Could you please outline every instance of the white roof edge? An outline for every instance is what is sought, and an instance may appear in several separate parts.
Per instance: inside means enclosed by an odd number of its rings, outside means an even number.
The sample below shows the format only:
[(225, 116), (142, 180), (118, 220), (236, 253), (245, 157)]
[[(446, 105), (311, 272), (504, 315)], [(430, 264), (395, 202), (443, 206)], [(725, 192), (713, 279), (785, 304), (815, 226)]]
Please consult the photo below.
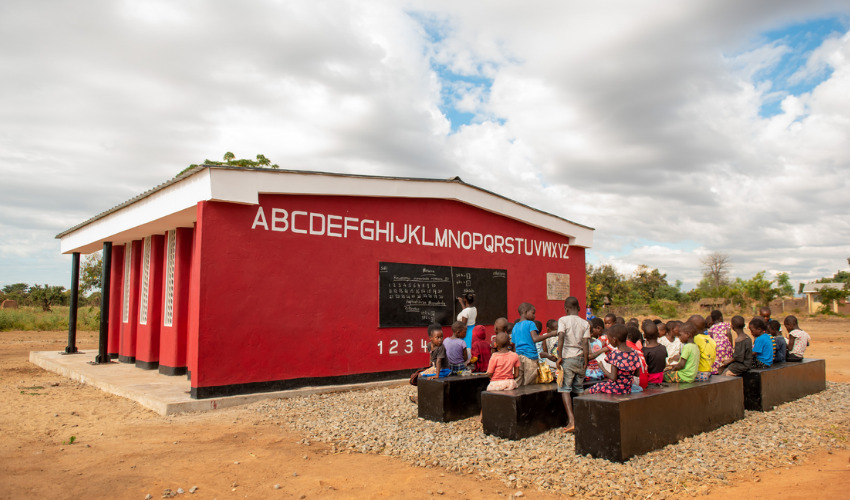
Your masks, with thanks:
[(134, 228), (144, 226), (156, 233), (180, 226), (190, 226), (196, 216), (194, 211), (189, 209), (201, 201), (211, 200), (245, 204), (258, 204), (260, 194), (300, 194), (350, 196), (449, 199), (464, 203), (569, 237), (572, 245), (590, 248), (593, 240), (593, 229), (519, 203), (502, 196), (463, 182), (459, 178), (437, 179), (384, 177), (273, 169), (248, 169), (239, 167), (202, 165), (57, 235), (62, 253), (96, 251), (101, 243), (116, 235), (132, 238)]

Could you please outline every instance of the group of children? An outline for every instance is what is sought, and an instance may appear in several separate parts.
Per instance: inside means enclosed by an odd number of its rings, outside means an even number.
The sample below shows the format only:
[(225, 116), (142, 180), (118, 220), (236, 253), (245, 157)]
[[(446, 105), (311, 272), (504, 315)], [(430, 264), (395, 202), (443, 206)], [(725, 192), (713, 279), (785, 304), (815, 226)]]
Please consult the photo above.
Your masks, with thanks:
[(547, 321), (545, 334), (540, 322), (535, 321), (536, 309), (530, 303), (521, 303), (518, 309), (519, 317), (513, 324), (505, 318), (496, 319), (492, 341), (488, 343), (483, 325), (476, 325), (472, 330), (471, 348), (467, 349), (465, 325), (459, 321), (452, 325), (453, 336), (444, 340), (442, 327), (438, 324), (430, 325), (428, 331), (431, 342), (430, 367), (414, 374), (410, 381), (415, 384), (418, 376), (441, 376), (469, 371), (487, 373), (491, 380), (487, 391), (510, 390), (537, 382), (540, 370), (552, 370), (568, 416), (567, 433), (574, 429), (571, 394), (583, 394), (585, 380), (598, 381), (588, 389), (588, 393), (626, 394), (643, 391), (652, 384), (706, 382), (713, 375), (741, 376), (752, 368), (767, 368), (774, 363), (802, 360), (811, 337), (799, 327), (797, 317), (789, 315), (783, 319), (789, 339), (782, 336), (780, 322), (770, 319), (771, 311), (765, 307), (747, 325), (752, 339), (744, 331), (745, 319), (736, 315), (726, 323), (720, 310), (715, 310), (705, 317), (693, 315), (686, 321), (644, 320), (641, 325), (635, 317), (628, 321), (613, 314), (587, 321), (579, 315), (579, 301), (574, 297), (568, 297), (564, 304), (566, 316)]

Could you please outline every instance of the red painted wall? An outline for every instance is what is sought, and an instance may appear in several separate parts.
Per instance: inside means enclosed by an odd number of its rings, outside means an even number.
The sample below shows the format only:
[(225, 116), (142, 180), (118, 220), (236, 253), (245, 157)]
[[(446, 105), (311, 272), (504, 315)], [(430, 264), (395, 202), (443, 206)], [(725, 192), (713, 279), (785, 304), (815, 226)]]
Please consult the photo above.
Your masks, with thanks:
[(167, 270), (168, 256), (168, 236), (166, 240), (163, 255), (163, 283), (162, 287), (163, 321), (160, 333), (160, 351), (159, 356), (160, 372), (172, 374), (175, 370), (182, 374), (187, 365), (188, 306), (193, 239), (193, 228), (177, 228), (174, 233), (175, 242), (173, 287), (172, 300), (172, 317), (171, 326), (164, 324), (166, 305)]
[(142, 240), (137, 240), (132, 242), (125, 248), (125, 252), (129, 249), (131, 253), (129, 279), (129, 289), (128, 312), (127, 321), (124, 321), (123, 312), (124, 303), (122, 299), (122, 313), (121, 330), (119, 346), (119, 361), (134, 363), (136, 354), (136, 332), (138, 321), (139, 304), (138, 306), (142, 245)]
[(108, 332), (107, 351), (111, 358), (118, 357), (121, 325), (122, 311), (122, 303), (124, 270), (124, 245), (114, 245), (112, 249), (110, 272), (110, 301)]
[[(563, 302), (546, 300), (547, 272), (571, 274), (571, 292), (585, 304), (585, 260), (583, 247), (569, 247), (569, 259), (488, 252), (481, 246), (474, 250), (362, 240), (357, 230), (345, 237), (309, 234), (308, 215), (300, 215), (294, 227), (308, 234), (272, 230), (272, 209), (310, 212), (340, 216), (333, 234), (345, 232), (343, 217), (393, 222), (397, 230), (407, 224), (425, 227), (431, 243), (435, 227), (567, 244), (566, 237), (455, 201), (387, 198), (263, 195), (259, 197), (269, 229), (252, 228), (259, 207), (215, 202), (199, 203), (194, 263), (190, 301), (190, 365), (193, 387), (206, 387), (310, 377), (320, 377), (410, 369), (428, 365), (428, 356), (420, 346), (426, 337), (425, 327), (378, 329), (378, 262), (383, 261), (436, 265), (508, 269), (508, 319), (515, 319), (520, 301), (535, 304), (540, 322), (563, 315)], [(398, 354), (388, 353), (390, 342), (399, 342)], [(402, 353), (409, 339), (414, 347), (412, 354)]]
[[(162, 322), (162, 294), (164, 250), (164, 235), (151, 235), (150, 240), (150, 252), (148, 256), (147, 297), (146, 321), (142, 323), (142, 314), (140, 309), (139, 324), (137, 328), (136, 355), (136, 364), (145, 368), (154, 369), (158, 367), (160, 344), (160, 330)], [(144, 306), (144, 299), (142, 295), (144, 286), (144, 278), (145, 257), (143, 251), (142, 272), (140, 282), (140, 294), (139, 299), (140, 305)]]

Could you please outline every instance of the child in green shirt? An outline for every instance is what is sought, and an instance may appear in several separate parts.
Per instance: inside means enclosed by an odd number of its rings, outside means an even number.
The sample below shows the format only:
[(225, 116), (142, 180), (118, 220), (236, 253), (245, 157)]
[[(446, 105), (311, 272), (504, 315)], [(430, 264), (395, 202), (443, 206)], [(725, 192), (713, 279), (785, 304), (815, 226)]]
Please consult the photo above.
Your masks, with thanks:
[(682, 344), (679, 361), (673, 365), (666, 367), (664, 379), (667, 382), (677, 382), (692, 383), (695, 379), (700, 358), (699, 348), (694, 344), (693, 339), (696, 333), (696, 328), (692, 323), (686, 322), (679, 327), (679, 338)]

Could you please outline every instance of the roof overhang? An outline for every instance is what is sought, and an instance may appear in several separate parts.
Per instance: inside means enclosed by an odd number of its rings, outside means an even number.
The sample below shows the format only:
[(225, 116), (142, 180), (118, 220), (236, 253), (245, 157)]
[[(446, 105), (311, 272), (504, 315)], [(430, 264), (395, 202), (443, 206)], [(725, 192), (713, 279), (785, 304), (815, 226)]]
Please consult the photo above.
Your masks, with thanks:
[(429, 179), (369, 176), (258, 168), (254, 169), (224, 166), (201, 165), (177, 177), (57, 235), (62, 253), (80, 252), (86, 254), (99, 250), (105, 241), (121, 244), (179, 227), (191, 227), (196, 222), (198, 201), (218, 201), (243, 204), (259, 204), (259, 194), (284, 194), (340, 196), (449, 199), (464, 203), (569, 237), (571, 246), (592, 247), (593, 229), (519, 203), (502, 196), (463, 182), (457, 177), (450, 179)]

